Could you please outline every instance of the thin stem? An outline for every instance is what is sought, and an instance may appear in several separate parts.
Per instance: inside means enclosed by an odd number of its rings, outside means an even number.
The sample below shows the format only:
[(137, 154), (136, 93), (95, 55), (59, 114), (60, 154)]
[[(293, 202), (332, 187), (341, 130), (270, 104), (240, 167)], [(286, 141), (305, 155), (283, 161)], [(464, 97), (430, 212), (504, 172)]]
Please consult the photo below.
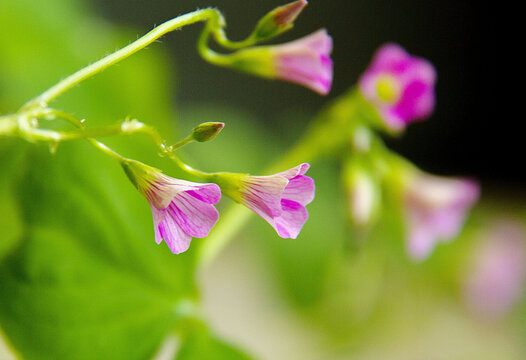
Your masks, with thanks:
[[(198, 22), (213, 19), (218, 19), (222, 17), (216, 9), (202, 9), (178, 17), (168, 21), (160, 25), (137, 40), (117, 51), (82, 69), (69, 76), (47, 90), (39, 96), (35, 98), (25, 105), (22, 109), (36, 106), (45, 107), (53, 100), (76, 85), (137, 52), (149, 45), (164, 35), (181, 27)], [(225, 42), (224, 35), (218, 34), (217, 37)]]
[(221, 66), (228, 66), (230, 63), (228, 56), (222, 55), (212, 50), (208, 46), (208, 41), (211, 33), (213, 32), (214, 24), (213, 22), (209, 22), (205, 27), (200, 35), (198, 39), (197, 45), (197, 49), (200, 55), (206, 60), (213, 64)]
[(203, 172), (192, 167), (185, 163), (174, 153), (170, 151), (167, 154), (170, 159), (174, 161), (176, 165), (184, 171), (191, 175), (195, 176), (201, 179), (208, 179), (210, 175), (210, 173)]
[(193, 137), (191, 134), (184, 139), (171, 146), (171, 149), (174, 150), (179, 148), (189, 143), (194, 141)]
[(122, 162), (126, 160), (128, 160), (104, 144), (92, 138), (88, 138), (87, 140), (93, 145), (97, 148), (103, 152), (121, 163)]
[(34, 113), (30, 113), (30, 117), (34, 116), (38, 118), (42, 117), (43, 119), (48, 120), (62, 119), (67, 121), (73, 125), (79, 128), (84, 128), (83, 122), (84, 121), (64, 111), (54, 109), (50, 108), (43, 109), (39, 109)]

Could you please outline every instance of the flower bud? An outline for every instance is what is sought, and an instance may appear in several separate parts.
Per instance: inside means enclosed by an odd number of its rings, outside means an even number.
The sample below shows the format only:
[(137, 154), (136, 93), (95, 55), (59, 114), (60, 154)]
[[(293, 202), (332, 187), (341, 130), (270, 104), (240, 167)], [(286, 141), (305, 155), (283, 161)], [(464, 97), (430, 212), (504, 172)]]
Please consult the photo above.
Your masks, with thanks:
[(256, 42), (270, 39), (292, 28), (295, 20), (307, 4), (307, 0), (299, 0), (276, 8), (263, 17), (258, 23), (252, 35), (252, 37)]
[(380, 199), (381, 195), (379, 187), (373, 175), (367, 170), (354, 161), (348, 161), (345, 171), (344, 179), (347, 192), (350, 219), (355, 226), (362, 227), (366, 227), (372, 223), (378, 214), (380, 206)]
[(197, 126), (197, 127), (193, 129), (191, 136), (195, 141), (200, 142), (205, 142), (211, 140), (216, 137), (223, 128), (225, 124), (220, 122), (207, 122)]

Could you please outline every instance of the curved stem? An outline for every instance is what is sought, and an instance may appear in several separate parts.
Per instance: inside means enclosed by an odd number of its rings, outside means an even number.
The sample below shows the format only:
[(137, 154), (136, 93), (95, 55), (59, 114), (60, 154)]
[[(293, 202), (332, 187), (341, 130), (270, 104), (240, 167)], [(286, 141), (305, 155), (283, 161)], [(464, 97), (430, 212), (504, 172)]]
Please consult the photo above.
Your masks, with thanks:
[(29, 116), (34, 116), (38, 118), (42, 117), (44, 119), (49, 120), (62, 119), (67, 121), (78, 128), (84, 128), (83, 122), (84, 121), (64, 111), (54, 109), (50, 108), (41, 109), (39, 108), (33, 115), (31, 112)]
[(192, 167), (185, 163), (174, 153), (170, 151), (169, 153), (168, 151), (168, 157), (175, 162), (178, 167), (189, 174), (205, 180), (209, 178), (210, 174), (209, 173), (203, 172)]
[[(221, 25), (221, 21), (222, 17), (217, 9), (202, 9), (178, 17), (168, 21), (160, 25), (137, 40), (117, 51), (74, 73), (50, 88), (40, 95), (27, 103), (23, 108), (24, 109), (36, 106), (45, 107), (53, 100), (79, 83), (128, 57), (149, 45), (164, 35), (181, 27), (198, 22), (213, 19), (215, 24)], [(216, 38), (223, 43), (230, 44), (223, 32), (217, 32)]]
[(98, 149), (121, 163), (123, 161), (127, 159), (125, 158), (116, 152), (114, 151), (104, 144), (94, 139), (90, 138), (86, 139)]

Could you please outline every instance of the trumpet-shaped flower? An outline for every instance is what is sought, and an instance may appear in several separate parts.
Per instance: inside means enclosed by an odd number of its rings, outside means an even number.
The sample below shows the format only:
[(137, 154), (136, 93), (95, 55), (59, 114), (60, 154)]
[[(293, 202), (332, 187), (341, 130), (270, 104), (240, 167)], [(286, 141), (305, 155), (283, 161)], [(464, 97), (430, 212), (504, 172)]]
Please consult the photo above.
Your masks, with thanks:
[(435, 100), (434, 87), (436, 80), (436, 72), (432, 64), (426, 60), (409, 54), (401, 47), (395, 44), (386, 44), (378, 49), (371, 63), (359, 80), (360, 89), (365, 99), (375, 106), (386, 126), (392, 130), (400, 130), (413, 121), (426, 119), (431, 114), (434, 108)]
[(311, 202), (314, 197), (315, 187), (313, 179), (304, 175), (309, 168), (310, 164), (304, 163), (286, 171), (268, 176), (252, 176), (244, 174), (219, 174), (223, 177), (219, 181), (224, 193), (238, 202), (243, 204), (260, 216), (271, 225), (281, 238), (296, 238), (309, 217), (305, 206)]
[(329, 92), (332, 84), (333, 71), (332, 60), (330, 56), (332, 49), (332, 39), (324, 28), (310, 35), (294, 41), (280, 45), (255, 47), (241, 50), (229, 57), (230, 65), (239, 70), (264, 77), (292, 82), (306, 87), (320, 94), (325, 95)]
[(152, 210), (156, 243), (160, 244), (163, 239), (174, 254), (182, 253), (187, 250), (193, 237), (201, 238), (206, 237), (218, 219), (218, 213), (214, 206), (220, 199), (221, 195), (220, 188), (215, 184), (201, 184), (172, 178), (165, 175), (159, 170), (133, 160), (128, 160), (123, 163), (123, 167), (129, 178), (139, 191), (147, 200)]
[(332, 39), (324, 28), (314, 33), (298, 40), (277, 46), (273, 50), (276, 73), (276, 77), (291, 82), (297, 83), (323, 95), (328, 94), (332, 85), (333, 71), (333, 64), (329, 54), (332, 52)]
[(405, 207), (409, 233), (408, 237), (407, 248), (409, 255), (416, 260), (422, 260), (430, 254), (437, 242), (450, 240), (457, 236), (463, 224), (467, 212), (477, 200), (479, 195), (479, 187), (474, 181), (463, 179), (451, 179), (422, 174), (410, 179), (406, 186), (405, 195)]

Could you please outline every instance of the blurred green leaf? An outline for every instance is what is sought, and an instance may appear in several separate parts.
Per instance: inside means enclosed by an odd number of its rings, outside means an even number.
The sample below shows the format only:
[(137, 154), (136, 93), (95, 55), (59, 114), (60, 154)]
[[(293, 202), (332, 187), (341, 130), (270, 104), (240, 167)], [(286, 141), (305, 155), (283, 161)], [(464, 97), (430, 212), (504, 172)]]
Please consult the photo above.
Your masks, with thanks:
[(231, 345), (215, 337), (204, 329), (194, 332), (186, 337), (185, 338), (175, 359), (178, 360), (192, 360), (196, 359), (205, 360), (249, 360), (253, 358)]
[(21, 156), (23, 156), (23, 146), (16, 146), (14, 141), (8, 141), (5, 139), (0, 144), (0, 235), (0, 263), (5, 255), (18, 243), (22, 229), (22, 222), (18, 205), (12, 195), (11, 181), (15, 174)]
[[(119, 165), (82, 141), (60, 145), (55, 156), (44, 146), (0, 139), (0, 324), (11, 344), (27, 359), (143, 359), (151, 357), (165, 336), (179, 326), (175, 308), (179, 302), (196, 299), (193, 250), (175, 257), (164, 244), (157, 246), (154, 241), (151, 213), (146, 202), (128, 181)], [(81, 1), (51, 0), (42, 3), (23, 0), (15, 2), (0, 1), (0, 110), (12, 111), (59, 79), (134, 38), (137, 32), (125, 34), (90, 16), (90, 12)], [(87, 119), (87, 127), (110, 125), (130, 115), (155, 126), (169, 139), (174, 139), (167, 61), (158, 48), (143, 52), (72, 90), (53, 105)], [(135, 139), (119, 138), (107, 142), (124, 154), (163, 168), (171, 175), (178, 174), (173, 165), (158, 158), (156, 148), (149, 138), (139, 136)]]
[(86, 144), (67, 145), (54, 158), (41, 147), (35, 148), (27, 159), (31, 165), (18, 183), (14, 184), (14, 195), (22, 212), (23, 224), (20, 245), (8, 255), (0, 266), (0, 323), (13, 344), (27, 359), (144, 359), (152, 354), (165, 335), (176, 326), (175, 306), (180, 299), (194, 296), (192, 253), (176, 257), (163, 245), (158, 247), (153, 241), (151, 218), (146, 202), (136, 195), (117, 165), (97, 153)]

